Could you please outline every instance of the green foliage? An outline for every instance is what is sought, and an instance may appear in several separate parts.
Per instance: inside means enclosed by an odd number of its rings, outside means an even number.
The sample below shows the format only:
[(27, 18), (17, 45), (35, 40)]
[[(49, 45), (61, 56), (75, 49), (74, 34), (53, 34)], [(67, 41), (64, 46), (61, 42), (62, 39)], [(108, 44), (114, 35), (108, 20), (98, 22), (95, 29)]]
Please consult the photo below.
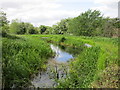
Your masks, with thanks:
[[(118, 35), (118, 28), (120, 28), (120, 22), (118, 18), (108, 18), (110, 17), (105, 18), (102, 16), (100, 11), (94, 10), (89, 10), (79, 15), (78, 17), (72, 18), (63, 19), (55, 25), (54, 25), (51, 27), (43, 25), (42, 25), (39, 27), (35, 27), (30, 23), (21, 22), (17, 20), (13, 20), (13, 21), (10, 25), (10, 33), (15, 34), (39, 34), (37, 33), (44, 34), (61, 34), (81, 36), (96, 36), (113, 37), (117, 37)], [(6, 14), (3, 13), (4, 18), (2, 19), (6, 22), (7, 22), (6, 19), (7, 21), (6, 16)], [(4, 28), (8, 28), (8, 27), (7, 23), (5, 27), (4, 25)], [(5, 34), (4, 31), (3, 34)]]
[(119, 18), (115, 18), (113, 19), (114, 21), (113, 25), (117, 28), (120, 28), (120, 19)]
[(84, 36), (97, 36), (112, 37), (117, 37), (118, 35), (118, 28), (120, 28), (120, 22), (118, 18), (110, 18), (108, 17), (106, 18), (102, 16), (100, 11), (94, 10), (89, 10), (81, 14), (77, 17), (73, 18), (63, 19), (55, 25), (51, 26), (53, 27), (53, 34), (67, 34), (71, 35)]
[[(76, 57), (75, 59), (70, 61), (69, 66), (70, 64), (70, 71), (68, 76), (64, 79), (58, 80), (59, 85), (56, 87), (63, 88), (86, 88), (99, 86), (100, 87), (104, 87), (104, 85), (97, 84), (103, 82), (102, 84), (109, 85), (108, 79), (107, 76), (116, 78), (117, 77), (113, 74), (116, 74), (116, 68), (117, 67), (118, 67), (118, 39), (116, 38), (91, 37), (86, 37), (89, 36), (98, 36), (111, 37), (115, 37), (119, 36), (118, 34), (118, 30), (120, 27), (120, 23), (119, 19), (115, 18), (103, 18), (100, 11), (94, 10), (95, 11), (89, 10), (76, 17), (72, 19), (64, 19), (59, 22), (51, 27), (43, 25), (39, 27), (34, 27), (32, 24), (19, 21), (20, 20), (13, 20), (9, 28), (8, 21), (4, 12), (0, 12), (0, 29), (2, 32), (3, 37), (4, 35), (3, 42), (3, 53), (2, 51), (3, 57), (2, 56), (3, 62), (3, 85), (6, 87), (13, 87), (11, 86), (19, 87), (23, 87), (27, 86), (28, 82), (30, 82), (30, 78), (33, 74), (38, 72), (38, 70), (44, 67), (47, 58), (51, 56), (52, 52), (48, 44), (43, 41), (40, 40), (40, 37), (48, 37), (43, 39), (45, 40), (56, 44), (58, 44), (75, 48), (80, 47), (78, 48), (82, 48), (80, 52)], [(38, 34), (36, 33), (45, 34), (70, 34), (71, 36), (59, 35), (29, 35), (17, 37), (16, 36), (12, 36), (8, 34), (7, 34), (10, 29), (10, 33), (15, 34)], [(111, 71), (115, 69), (115, 73), (114, 73), (110, 76), (106, 75), (111, 73)], [(93, 47), (85, 47), (85, 44), (89, 44)], [(114, 69), (113, 65), (117, 66), (116, 67)], [(107, 81), (102, 82), (102, 80), (106, 80)], [(115, 86), (114, 85), (110, 83), (111, 86)], [(77, 35), (76, 36), (72, 36), (73, 35)], [(96, 81), (97, 83), (96, 85), (95, 83)], [(113, 66), (111, 67), (108, 66)], [(111, 68), (110, 70), (108, 69)], [(103, 78), (105, 77), (106, 79)]]
[[(113, 38), (93, 37), (89, 37), (81, 36), (83, 37), (75, 36), (55, 35), (27, 35), (23, 36), (20, 36), (23, 38), (19, 39), (13, 39), (3, 38), (3, 82), (4, 82), (6, 86), (11, 87), (15, 83), (16, 87), (20, 87), (25, 86), (25, 84), (30, 81), (29, 80), (30, 76), (34, 74), (33, 73), (37, 72), (38, 69), (43, 68), (44, 63), (46, 60), (46, 58), (51, 56), (52, 52), (49, 47), (46, 43), (40, 40), (40, 37), (48, 37), (43, 40), (51, 41), (50, 40), (54, 43), (59, 43), (59, 44), (68, 46), (76, 48), (78, 47), (82, 48), (80, 52), (76, 57), (75, 59), (70, 61), (69, 66), (69, 70), (70, 70), (68, 75), (67, 78), (58, 80), (59, 85), (56, 87), (63, 88), (84, 88), (95, 87), (95, 85), (102, 87), (104, 87), (98, 84), (93, 83), (96, 82), (101, 82), (105, 79), (101, 77), (100, 78), (100, 73), (104, 73), (103, 70), (112, 65), (117, 65), (118, 67), (118, 46), (117, 48), (118, 43), (118, 39), (117, 38)], [(92, 47), (88, 47), (90, 48), (84, 46), (85, 43), (92, 45)], [(109, 85), (109, 83), (105, 81), (104, 83), (105, 85)], [(59, 42), (62, 40), (64, 42)], [(111, 71), (108, 72), (111, 73)], [(107, 77), (107, 75), (104, 76)], [(112, 83), (111, 86), (113, 85), (114, 86)]]
[(40, 28), (40, 33), (43, 34), (47, 29), (48, 28), (44, 25), (42, 25), (38, 28)]
[(37, 34), (38, 32), (38, 31), (37, 27), (35, 27), (30, 23), (28, 23), (22, 22), (16, 19), (15, 21), (14, 19), (10, 25), (10, 33), (15, 34)]
[(9, 24), (8, 26), (9, 21), (7, 20), (6, 13), (5, 13), (2, 11), (0, 11), (0, 35), (2, 32), (2, 36), (5, 37), (9, 30)]
[(4, 26), (9, 23), (8, 22), (8, 21), (6, 17), (6, 13), (5, 13), (2, 11), (0, 11), (0, 26)]
[(47, 32), (44, 33), (48, 34), (53, 34), (53, 28), (48, 26), (47, 28)]
[(59, 34), (59, 26), (58, 25), (54, 25), (52, 26), (53, 30), (53, 34)]
[(28, 82), (29, 84), (30, 82), (31, 75), (32, 75), (37, 72), (38, 72), (39, 69), (43, 68), (44, 64), (45, 61), (51, 56), (52, 52), (50, 48), (49, 48), (47, 44), (42, 41), (38, 39), (37, 40), (32, 38), (26, 37), (27, 38), (13, 39), (7, 38), (3, 38), (2, 56), (3, 70), (3, 83), (5, 87), (5, 88), (9, 88), (13, 86), (18, 87), (23, 87), (27, 86)]
[(99, 27), (103, 24), (101, 23), (102, 17), (100, 12), (95, 10), (93, 10), (95, 11), (89, 10), (87, 11), (84, 13), (83, 13), (77, 17), (72, 20), (71, 21), (69, 24), (69, 32), (74, 34), (75, 35), (91, 36), (92, 36), (96, 35), (94, 33), (98, 27)]
[(42, 34), (53, 34), (53, 30), (52, 27), (43, 25), (42, 24), (39, 28), (39, 33)]
[(91, 85), (92, 88), (119, 88), (119, 79), (120, 73), (118, 72), (120, 69), (118, 65), (112, 64), (114, 65), (111, 65), (107, 67), (102, 71), (99, 73), (97, 78)]
[(27, 35), (28, 34), (37, 34), (38, 32), (37, 28), (35, 28), (32, 24), (28, 23), (24, 23), (25, 25)]
[(96, 72), (97, 68), (96, 69), (97, 65), (97, 63), (96, 65), (99, 56), (100, 48), (98, 47), (91, 47), (93, 48), (88, 48), (83, 51), (76, 59), (75, 61), (71, 62), (70, 70), (70, 74), (66, 80), (66, 82), (58, 82), (61, 83), (57, 86), (61, 88), (61, 87), (68, 88), (68, 87), (71, 88), (89, 88), (89, 86), (94, 79), (94, 76)]
[(45, 30), (44, 34), (52, 34), (53, 30), (52, 27), (48, 26), (46, 26), (46, 32)]
[[(111, 75), (115, 77), (112, 79), (109, 80), (107, 77), (107, 76), (112, 78), (111, 76), (106, 74), (105, 77), (101, 77), (104, 76), (104, 70), (107, 74), (106, 69), (107, 67), (115, 65), (118, 67), (118, 38), (113, 38), (95, 37), (87, 37), (83, 36), (81, 37), (77, 36), (73, 36), (57, 35), (44, 35), (40, 37), (49, 37), (45, 39), (49, 40), (48, 41), (52, 40), (53, 43), (58, 43), (62, 45), (70, 46), (78, 48), (76, 47), (78, 47), (82, 48), (82, 52), (79, 53), (74, 60), (70, 61), (69, 66), (70, 64), (69, 71), (70, 69), (69, 74), (66, 79), (59, 79), (58, 82), (59, 83), (57, 87), (58, 88), (88, 88), (95, 87), (95, 85), (99, 87), (104, 87), (108, 88), (104, 85), (110, 85), (108, 84), (112, 85), (108, 87), (114, 87), (114, 88), (118, 87), (114, 85), (118, 85), (117, 78), (117, 76), (113, 75), (118, 73), (116, 72)], [(84, 46), (85, 42), (93, 46), (88, 48)], [(65, 42), (60, 43), (58, 42), (64, 38), (64, 36), (66, 40), (63, 41)], [(111, 80), (113, 81), (116, 80), (114, 83), (108, 82), (106, 82)], [(112, 67), (113, 69), (117, 70), (116, 67)], [(107, 73), (112, 73), (112, 70), (111, 70)], [(103, 85), (100, 85), (99, 82), (102, 82)], [(99, 75), (103, 74), (102, 75), (102, 76)], [(104, 81), (104, 82), (101, 81), (105, 80)], [(97, 84), (94, 83), (97, 82)], [(117, 79), (113, 79), (115, 78)], [(92, 87), (91, 85), (92, 83)]]
[(16, 19), (17, 20), (13, 20), (10, 26), (10, 33), (15, 34), (25, 34), (26, 32), (26, 30), (24, 22), (20, 22), (20, 21)]
[(59, 42), (64, 42), (66, 40), (65, 36), (64, 38), (63, 36)]
[(53, 34), (63, 34), (67, 33), (68, 27), (68, 22), (72, 19), (69, 18), (67, 19), (62, 19), (59, 23), (58, 21), (57, 25), (53, 25)]
[(110, 18), (106, 18), (106, 20), (105, 18), (102, 26), (103, 30), (103, 31), (101, 35), (107, 37), (119, 36), (118, 35), (118, 28), (120, 28), (119, 25), (120, 27), (119, 23), (120, 25), (120, 23), (117, 19), (113, 18), (114, 19)]
[[(88, 38), (82, 37), (84, 38), (84, 42), (85, 42), (87, 38), (87, 40), (91, 40), (95, 42), (95, 46), (94, 44), (92, 48), (90, 48), (85, 49), (84, 47), (82, 54), (81, 52), (78, 57), (73, 61), (70, 64), (70, 73), (68, 77), (66, 79), (62, 80), (59, 81), (59, 85), (56, 87), (61, 88), (89, 88), (91, 87), (91, 83), (97, 79), (100, 72), (104, 70), (105, 68), (110, 66), (111, 65), (116, 64), (118, 67), (118, 53), (117, 49), (118, 51), (117, 43), (118, 43), (117, 39), (101, 38), (100, 37), (94, 38)], [(108, 85), (109, 83), (112, 85), (108, 87), (111, 87), (115, 85), (113, 84), (117, 84), (118, 86), (117, 82), (116, 82), (112, 84), (109, 82), (107, 82), (105, 81), (103, 86), (99, 85), (102, 87), (106, 87), (104, 85), (106, 84)], [(98, 82), (103, 82), (101, 81), (105, 79), (103, 78), (99, 77), (102, 79)], [(117, 77), (116, 75), (116, 77), (114, 76), (116, 79)], [(112, 72), (111, 70), (109, 73)], [(115, 89), (117, 87), (116, 85)], [(116, 71), (115, 73), (117, 73)], [(107, 78), (107, 75), (106, 76)]]

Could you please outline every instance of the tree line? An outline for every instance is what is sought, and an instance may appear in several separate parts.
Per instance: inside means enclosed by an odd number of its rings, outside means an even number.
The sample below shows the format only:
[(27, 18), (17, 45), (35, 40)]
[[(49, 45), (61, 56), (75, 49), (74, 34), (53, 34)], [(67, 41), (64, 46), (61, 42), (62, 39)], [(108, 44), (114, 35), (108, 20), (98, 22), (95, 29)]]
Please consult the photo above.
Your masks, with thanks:
[(85, 12), (80, 14), (78, 17), (63, 19), (55, 25), (51, 26), (53, 27), (42, 25), (41, 25), (38, 27), (33, 26), (33, 24), (29, 23), (23, 22), (17, 19), (13, 20), (10, 24), (6, 17), (6, 13), (5, 13), (2, 11), (0, 11), (0, 27), (3, 36), (7, 34), (5, 33), (16, 34), (65, 34), (69, 35), (86, 36), (95, 36), (112, 37), (117, 37), (118, 35), (118, 30), (120, 27), (120, 20), (118, 18), (114, 18), (104, 17), (101, 13), (100, 11), (94, 10), (89, 10)]

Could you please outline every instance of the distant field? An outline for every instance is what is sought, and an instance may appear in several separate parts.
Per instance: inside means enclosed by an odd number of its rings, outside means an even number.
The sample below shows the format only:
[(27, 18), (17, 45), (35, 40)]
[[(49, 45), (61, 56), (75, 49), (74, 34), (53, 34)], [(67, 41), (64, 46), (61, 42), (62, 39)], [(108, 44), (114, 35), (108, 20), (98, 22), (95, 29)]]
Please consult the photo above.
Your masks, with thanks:
[[(60, 45), (75, 47), (80, 47), (84, 50), (79, 54), (77, 55), (75, 59), (70, 62), (69, 61), (70, 69), (70, 74), (66, 79), (62, 80), (58, 80), (59, 84), (57, 87), (62, 88), (79, 88), (100, 87), (104, 88), (107, 87), (114, 88), (118, 87), (118, 38), (113, 38), (95, 37), (75, 36), (55, 35), (18, 35), (19, 38), (17, 39), (3, 38), (3, 69), (4, 73), (2, 74), (6, 75), (2, 78), (6, 81), (3, 82), (7, 85), (5, 86), (11, 87), (15, 82), (18, 87), (23, 86), (27, 83), (29, 82), (29, 80), (34, 73), (37, 73), (39, 69), (45, 68), (45, 63), (49, 59), (47, 58), (52, 57), (53, 53), (49, 47), (49, 43), (62, 44)], [(85, 44), (89, 44), (93, 47), (86, 47)]]

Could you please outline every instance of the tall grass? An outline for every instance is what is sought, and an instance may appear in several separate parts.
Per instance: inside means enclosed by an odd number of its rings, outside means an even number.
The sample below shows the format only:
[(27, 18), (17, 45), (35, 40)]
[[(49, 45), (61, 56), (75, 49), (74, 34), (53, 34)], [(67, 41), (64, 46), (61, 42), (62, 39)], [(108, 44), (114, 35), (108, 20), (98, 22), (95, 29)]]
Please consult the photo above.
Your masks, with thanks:
[[(109, 89), (110, 87), (117, 88), (118, 88), (118, 84), (116, 79), (118, 76), (119, 75), (116, 69), (116, 67), (119, 67), (118, 62), (118, 38), (114, 38), (96, 37), (86, 37), (82, 36), (82, 37), (75, 36), (71, 36), (59, 35), (60, 36), (55, 35), (52, 37), (48, 35), (44, 35), (43, 37), (49, 37), (45, 40), (51, 41), (50, 40), (56, 43), (58, 43), (71, 46), (79, 47), (84, 48), (82, 52), (74, 59), (76, 60), (71, 61), (70, 66), (70, 73), (68, 77), (66, 79), (58, 80), (59, 84), (57, 87), (60, 88), (88, 88), (92, 87), (91, 83), (94, 82), (99, 83), (101, 83), (104, 85), (97, 84), (95, 86), (95, 83), (94, 84), (93, 86), (104, 87), (107, 88), (107, 87), (110, 83)], [(109, 74), (112, 73), (113, 73), (114, 77), (113, 79), (111, 74), (111, 76), (108, 75), (110, 77), (112, 78), (112, 82), (116, 81), (115, 83), (111, 83), (111, 82), (108, 78), (100, 77), (101, 73), (107, 73), (107, 68), (111, 68), (111, 65), (113, 69), (109, 69)], [(85, 48), (84, 45), (86, 43), (92, 45), (92, 47), (90, 48)], [(63, 37), (66, 39), (64, 42), (60, 42)], [(112, 66), (116, 66), (115, 68)], [(105, 75), (105, 77), (107, 77), (107, 75)], [(115, 71), (112, 71), (113, 70)], [(110, 82), (107, 82), (108, 81)]]
[(2, 63), (3, 71), (3, 83), (5, 88), (16, 87), (24, 87), (28, 86), (29, 83), (30, 85), (30, 79), (32, 74), (39, 72), (37, 71), (43, 68), (44, 68), (45, 63), (48, 57), (52, 56), (52, 52), (50, 48), (47, 43), (46, 43), (42, 41), (37, 39), (38, 40), (28, 37), (22, 37), (19, 39), (17, 39), (3, 38), (2, 43), (3, 43), (2, 48), (2, 59), (3, 65)]
[[(114, 78), (118, 78), (115, 75), (118, 75), (116, 69), (119, 67), (118, 64), (118, 39), (116, 38), (93, 37), (88, 37), (80, 36), (82, 37), (75, 36), (55, 35), (25, 35), (20, 37), (22, 38), (20, 39), (12, 39), (4, 38), (3, 41), (3, 64), (4, 78), (5, 86), (9, 86), (10, 88), (14, 84), (19, 87), (25, 85), (27, 81), (28, 83), (30, 77), (33, 73), (37, 72), (38, 69), (43, 68), (45, 64), (44, 63), (46, 60), (46, 58), (51, 56), (52, 52), (47, 43), (43, 42), (45, 41), (72, 47), (80, 47), (82, 48), (82, 52), (80, 54), (76, 55), (76, 58), (70, 62), (69, 61), (70, 69), (70, 73), (67, 77), (67, 78), (60, 80), (58, 80), (59, 85), (56, 87), (63, 88), (88, 88), (96, 86), (99, 87), (105, 87), (105, 85), (109, 85), (108, 78), (103, 78), (108, 76), (106, 75), (102, 75), (109, 69), (109, 74), (112, 73), (112, 70), (116, 70), (113, 73), (114, 77), (112, 81), (114, 81)], [(89, 47), (85, 47), (85, 43), (92, 45), (92, 47), (88, 48)], [(102, 86), (98, 84), (103, 82), (102, 81), (105, 81)], [(112, 83), (111, 86), (115, 86), (114, 88), (118, 87)], [(104, 76), (105, 77), (101, 77), (100, 75)], [(112, 66), (116, 66), (115, 68)], [(94, 83), (96, 82), (97, 84)]]
[(56, 87), (61, 88), (88, 88), (90, 84), (94, 79), (95, 73), (96, 75), (97, 67), (97, 61), (99, 57), (100, 49), (100, 47), (99, 47), (95, 46), (97, 47), (88, 48), (84, 49), (84, 50), (75, 60), (70, 63), (70, 70), (68, 78), (67, 78), (63, 81), (60, 80), (59, 83), (60, 84)]

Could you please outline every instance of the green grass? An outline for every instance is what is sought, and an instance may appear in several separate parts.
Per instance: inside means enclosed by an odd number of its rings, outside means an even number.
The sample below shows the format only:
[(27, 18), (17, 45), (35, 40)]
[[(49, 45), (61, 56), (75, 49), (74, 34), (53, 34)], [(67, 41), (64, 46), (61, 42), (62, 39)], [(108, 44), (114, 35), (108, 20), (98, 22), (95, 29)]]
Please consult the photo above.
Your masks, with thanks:
[[(79, 47), (84, 48), (83, 52), (78, 55), (75, 59), (74, 61), (71, 61), (70, 66), (70, 76), (67, 78), (63, 80), (59, 80), (59, 85), (56, 87), (63, 88), (87, 88), (92, 87), (91, 83), (97, 81), (95, 82), (102, 82), (102, 79), (101, 79), (98, 81), (98, 78), (101, 78), (100, 75), (102, 73), (106, 71), (106, 68), (110, 68), (111, 64), (113, 67), (113, 65), (118, 66), (118, 38), (114, 38), (96, 37), (88, 37), (80, 36), (82, 37), (74, 36), (56, 35), (50, 36), (52, 35), (43, 35), (39, 37), (49, 37), (45, 39), (48, 41), (52, 41), (54, 43), (58, 43), (64, 45), (76, 47)], [(84, 45), (86, 43), (92, 45), (92, 48), (85, 48)], [(103, 86), (102, 84), (102, 86), (98, 84), (97, 86), (103, 88), (101, 87), (106, 87), (107, 89), (106, 83), (105, 81)], [(109, 86), (109, 88), (114, 86), (114, 88), (118, 88), (118, 84), (117, 82), (116, 85), (113, 85)], [(66, 39), (64, 42), (60, 42), (63, 37)], [(119, 73), (115, 71), (114, 74), (118, 74)], [(112, 70), (108, 72), (110, 73), (111, 72), (112, 74)], [(109, 81), (111, 80), (106, 80)], [(118, 77), (117, 75), (116, 77)], [(114, 79), (112, 80), (114, 81)], [(37, 38), (37, 35), (36, 36)]]
[(6, 88), (12, 87), (14, 83), (15, 87), (24, 87), (28, 85), (29, 82), (30, 84), (30, 79), (33, 74), (37, 73), (40, 69), (44, 68), (46, 62), (48, 58), (52, 56), (52, 51), (49, 46), (48, 44), (41, 40), (30, 38), (32, 37), (21, 37), (18, 39), (3, 38), (2, 43), (3, 43), (2, 48), (3, 70), (3, 82)]
[[(109, 84), (109, 82), (105, 82), (108, 81), (107, 74), (105, 75), (102, 74), (107, 73), (108, 68), (115, 65), (116, 67), (112, 67), (113, 69), (109, 69), (109, 73), (112, 73), (112, 70), (114, 70), (113, 74), (117, 74), (116, 68), (117, 67), (119, 67), (118, 64), (118, 39), (116, 38), (95, 37), (90, 37), (80, 36), (82, 37), (76, 36), (54, 35), (20, 35), (19, 37), (22, 39), (10, 39), (4, 38), (3, 41), (3, 51), (4, 55), (3, 59), (6, 66), (7, 63), (8, 67), (4, 66), (6, 73), (10, 73), (10, 75), (6, 76), (4, 77), (7, 77), (6, 80), (10, 77), (14, 80), (11, 81), (11, 84), (21, 82), (23, 84), (29, 79), (27, 75), (31, 75), (36, 72), (37, 72), (37, 69), (41, 68), (45, 65), (44, 62), (48, 59), (45, 59), (49, 57), (53, 54), (51, 50), (46, 42), (64, 45), (65, 46), (76, 47), (80, 47), (82, 48), (82, 52), (76, 56), (76, 58), (69, 63), (70, 67), (70, 74), (66, 79), (58, 80), (59, 84), (57, 87), (62, 88), (80, 88), (99, 87), (99, 88), (106, 87), (106, 89)], [(116, 88), (118, 87), (117, 83), (110, 83), (110, 84), (109, 88), (112, 87)], [(89, 48), (84, 46), (86, 43), (91, 45), (93, 46)], [(112, 81), (116, 80), (117, 76), (113, 76), (116, 78), (112, 78)], [(23, 79), (26, 75), (27, 76), (27, 80), (23, 80)], [(103, 83), (103, 85), (98, 84), (105, 80)], [(20, 73), (20, 75), (19, 75), (15, 73)], [(112, 77), (112, 74), (111, 76), (108, 77)], [(64, 38), (65, 40), (62, 39)], [(23, 76), (21, 75), (24, 74)], [(103, 77), (100, 76), (102, 75)]]

